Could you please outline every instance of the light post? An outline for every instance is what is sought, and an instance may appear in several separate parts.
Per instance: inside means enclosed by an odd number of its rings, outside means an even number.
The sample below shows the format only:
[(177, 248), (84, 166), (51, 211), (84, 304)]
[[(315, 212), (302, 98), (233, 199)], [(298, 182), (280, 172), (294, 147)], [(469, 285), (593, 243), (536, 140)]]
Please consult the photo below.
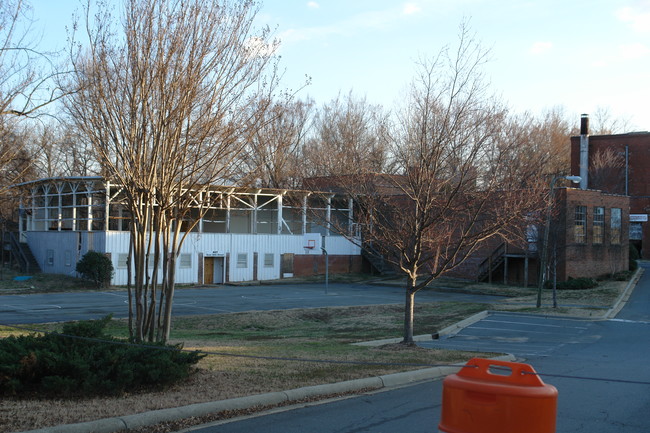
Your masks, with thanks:
[(551, 215), (554, 198), (554, 190), (555, 184), (558, 180), (563, 179), (569, 180), (574, 183), (578, 183), (582, 180), (580, 176), (554, 176), (550, 184), (550, 194), (547, 209), (544, 237), (541, 254), (539, 279), (537, 299), (536, 307), (541, 308), (541, 301), (542, 291), (545, 280), (545, 271), (548, 253), (548, 244), (550, 228)]

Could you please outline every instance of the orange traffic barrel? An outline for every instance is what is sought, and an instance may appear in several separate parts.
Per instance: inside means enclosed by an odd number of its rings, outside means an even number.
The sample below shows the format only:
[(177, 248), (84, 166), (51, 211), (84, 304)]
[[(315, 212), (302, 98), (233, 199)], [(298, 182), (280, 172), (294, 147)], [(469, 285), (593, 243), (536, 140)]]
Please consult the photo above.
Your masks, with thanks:
[(530, 365), (526, 364), (477, 358), (473, 358), (457, 373), (446, 377), (443, 383), (442, 411), (439, 426), (439, 432), (453, 433), (554, 433), (556, 428), (557, 397), (559, 393), (555, 387), (544, 383)]

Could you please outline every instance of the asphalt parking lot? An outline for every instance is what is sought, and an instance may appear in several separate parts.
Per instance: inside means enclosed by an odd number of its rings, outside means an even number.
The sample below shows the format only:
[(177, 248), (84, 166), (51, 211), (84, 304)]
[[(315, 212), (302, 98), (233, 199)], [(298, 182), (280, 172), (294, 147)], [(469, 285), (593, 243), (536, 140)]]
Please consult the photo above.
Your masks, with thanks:
[[(324, 284), (291, 284), (256, 286), (222, 286), (178, 289), (175, 293), (173, 314), (179, 316), (205, 314), (214, 314), (249, 311), (262, 311), (282, 309), (394, 304), (404, 304), (404, 294), (403, 287), (349, 283), (328, 284), (327, 289)], [(126, 317), (128, 313), (128, 297), (126, 291), (104, 291), (102, 292), (60, 293), (0, 296), (0, 323), (11, 324), (18, 324), (97, 319), (111, 313), (117, 318)], [(451, 292), (421, 291), (416, 296), (416, 302), (435, 302), (456, 301), (490, 303), (502, 300), (501, 296), (475, 295)]]

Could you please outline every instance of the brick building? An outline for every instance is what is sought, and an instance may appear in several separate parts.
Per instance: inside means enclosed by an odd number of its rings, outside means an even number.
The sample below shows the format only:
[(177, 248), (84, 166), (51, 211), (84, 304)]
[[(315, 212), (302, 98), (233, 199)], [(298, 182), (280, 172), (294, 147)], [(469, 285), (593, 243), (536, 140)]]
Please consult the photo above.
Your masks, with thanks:
[(601, 276), (627, 270), (629, 253), (628, 240), (629, 200), (628, 196), (608, 194), (595, 190), (583, 190), (575, 188), (560, 188), (555, 191), (556, 205), (550, 231), (548, 261), (551, 269), (557, 268), (557, 281), (564, 281), (570, 278)]
[[(562, 187), (554, 189), (554, 201), (552, 209), (549, 236), (546, 280), (552, 280), (554, 271), (558, 281), (565, 281), (571, 278), (587, 277), (591, 278), (623, 271), (628, 269), (629, 197), (622, 195), (604, 193), (601, 191)], [(539, 253), (542, 247), (545, 226), (530, 225), (518, 243), (509, 242), (496, 238), (490, 240), (461, 266), (448, 274), (453, 277), (474, 279), (482, 281), (529, 286), (538, 285), (540, 261)]]
[[(583, 115), (580, 136), (571, 137), (571, 174), (583, 176), (585, 183), (584, 188), (601, 190), (608, 193), (628, 195), (630, 202), (629, 225), (629, 240), (644, 256), (644, 245), (650, 245), (650, 225), (647, 220), (650, 212), (650, 169), (650, 132), (641, 132), (607, 135), (588, 135), (588, 117)], [(645, 257), (649, 256), (650, 249), (646, 248)]]

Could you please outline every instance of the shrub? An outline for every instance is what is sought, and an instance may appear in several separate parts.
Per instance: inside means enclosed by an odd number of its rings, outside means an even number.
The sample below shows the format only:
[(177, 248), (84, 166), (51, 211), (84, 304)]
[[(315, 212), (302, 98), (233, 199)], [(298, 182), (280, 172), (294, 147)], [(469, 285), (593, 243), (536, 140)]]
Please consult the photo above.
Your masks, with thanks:
[(105, 335), (104, 328), (110, 321), (109, 317), (100, 320), (65, 324), (64, 329), (65, 333), (11, 337), (0, 340), (0, 395), (26, 395), (34, 393), (52, 397), (74, 397), (104, 395), (117, 395), (143, 389), (167, 386), (190, 375), (193, 366), (204, 356), (196, 352), (182, 351), (180, 346), (168, 346), (162, 345), (140, 346)]
[(76, 265), (76, 270), (82, 277), (95, 283), (97, 287), (103, 287), (108, 285), (113, 275), (114, 269), (111, 260), (103, 254), (93, 251), (88, 251)]
[[(585, 277), (577, 278), (573, 278), (569, 277), (568, 281), (561, 282), (557, 282), (556, 288), (559, 290), (583, 290), (593, 288), (599, 286), (596, 280), (592, 278), (583, 278)], [(549, 282), (547, 282), (547, 288), (552, 287), (552, 285), (549, 285)]]
[(636, 271), (638, 267), (638, 263), (637, 260), (640, 259), (640, 255), (638, 251), (634, 245), (633, 244), (629, 244), (629, 270), (632, 271)]

